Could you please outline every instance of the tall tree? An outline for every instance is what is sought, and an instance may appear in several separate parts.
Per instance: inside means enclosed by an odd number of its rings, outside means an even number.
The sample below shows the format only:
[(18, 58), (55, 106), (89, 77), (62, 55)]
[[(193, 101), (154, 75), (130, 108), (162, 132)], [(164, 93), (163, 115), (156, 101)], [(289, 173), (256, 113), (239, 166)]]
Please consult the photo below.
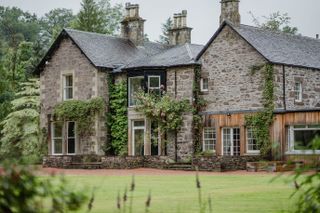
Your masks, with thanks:
[(50, 39), (51, 41), (54, 40), (63, 28), (70, 27), (72, 21), (74, 21), (75, 17), (71, 9), (59, 8), (57, 8), (52, 10), (47, 13), (42, 17), (40, 21), (42, 28), (42, 33), (46, 33), (46, 34)]
[(120, 28), (120, 21), (122, 18), (123, 11), (123, 7), (121, 4), (117, 4), (114, 6), (111, 5), (110, 0), (100, 0), (98, 3), (94, 0), (83, 0), (81, 4), (82, 7), (79, 13), (75, 22), (73, 23), (72, 27), (76, 29), (92, 32), (94, 32), (112, 35), (118, 33)]
[(169, 17), (166, 21), (166, 22), (162, 24), (162, 35), (160, 35), (159, 40), (160, 38), (159, 43), (168, 44), (169, 44), (170, 40), (169, 42), (169, 30), (171, 29), (172, 25), (172, 19)]
[(271, 14), (268, 17), (264, 16), (262, 17), (265, 19), (263, 23), (262, 23), (254, 16), (252, 12), (250, 12), (251, 15), (253, 19), (254, 24), (259, 27), (272, 30), (275, 31), (280, 31), (291, 34), (297, 34), (298, 32), (298, 28), (296, 27), (292, 27), (290, 26), (291, 22), (291, 17), (289, 17), (288, 13), (283, 13), (282, 15), (279, 11)]
[(94, 0), (82, 0), (81, 7), (82, 7), (78, 15), (77, 14), (77, 19), (75, 23), (74, 28), (85, 31), (93, 32), (102, 33), (104, 32), (103, 19), (103, 15), (97, 4)]

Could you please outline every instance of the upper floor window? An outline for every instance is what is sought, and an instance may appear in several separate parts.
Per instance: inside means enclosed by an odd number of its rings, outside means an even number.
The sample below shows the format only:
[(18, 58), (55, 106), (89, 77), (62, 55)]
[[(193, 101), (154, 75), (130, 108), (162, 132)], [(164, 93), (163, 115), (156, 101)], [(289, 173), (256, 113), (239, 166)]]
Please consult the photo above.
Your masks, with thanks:
[(248, 128), (247, 131), (247, 153), (258, 153), (260, 152), (258, 143), (254, 135), (254, 130), (252, 128)]
[(63, 90), (64, 94), (63, 97), (64, 95), (64, 100), (74, 99), (73, 98), (73, 76), (71, 75), (65, 75), (63, 81), (64, 81), (63, 83), (64, 85)]
[[(312, 148), (313, 150), (312, 144), (314, 140), (318, 137), (320, 137), (320, 125), (297, 125), (293, 126), (289, 126), (288, 137), (289, 151), (296, 152), (300, 152), (311, 151), (310, 154), (312, 153)], [(317, 150), (318, 153), (320, 150)]]
[(300, 82), (295, 82), (294, 92), (295, 94), (295, 101), (300, 102), (302, 101), (302, 83)]
[(137, 93), (143, 91), (144, 87), (144, 78), (143, 76), (140, 76), (136, 77), (130, 77), (129, 80), (129, 87), (128, 85), (129, 91), (128, 93), (129, 97), (129, 107), (137, 105), (136, 104), (137, 100), (135, 96)]
[(160, 80), (160, 76), (148, 76), (148, 92), (151, 93), (158, 95), (160, 95), (161, 91), (160, 90), (161, 84)]
[(207, 127), (206, 126), (203, 130), (203, 151), (211, 150), (211, 151), (215, 150), (216, 142), (216, 132), (215, 128)]
[(200, 83), (201, 91), (206, 92), (207, 92), (209, 88), (208, 85), (208, 78), (201, 78)]

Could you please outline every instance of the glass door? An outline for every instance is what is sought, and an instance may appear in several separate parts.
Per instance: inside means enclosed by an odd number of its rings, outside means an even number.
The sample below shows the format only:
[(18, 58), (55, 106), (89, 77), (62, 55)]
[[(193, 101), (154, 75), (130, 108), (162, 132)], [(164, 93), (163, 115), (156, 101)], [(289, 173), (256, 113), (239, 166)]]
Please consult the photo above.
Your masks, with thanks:
[(133, 141), (132, 139), (133, 147), (133, 155), (136, 156), (143, 156), (144, 154), (144, 136), (145, 130), (144, 121), (133, 121), (133, 131), (132, 135)]
[(68, 135), (67, 140), (67, 154), (76, 154), (76, 146), (75, 129), (75, 122), (67, 122), (67, 137)]
[(223, 155), (228, 156), (239, 156), (240, 154), (240, 128), (223, 128), (222, 137), (223, 147), (222, 145), (223, 151)]

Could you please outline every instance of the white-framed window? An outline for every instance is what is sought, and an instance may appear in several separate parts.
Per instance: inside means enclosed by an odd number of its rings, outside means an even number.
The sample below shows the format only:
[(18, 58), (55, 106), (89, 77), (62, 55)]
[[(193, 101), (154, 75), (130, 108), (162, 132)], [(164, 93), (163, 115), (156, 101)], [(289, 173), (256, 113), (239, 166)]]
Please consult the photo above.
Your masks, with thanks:
[(64, 100), (68, 100), (73, 99), (73, 75), (64, 75), (63, 78), (63, 96)]
[(259, 154), (260, 152), (259, 146), (256, 139), (254, 135), (254, 130), (251, 128), (247, 128), (247, 153), (250, 154)]
[(239, 156), (240, 154), (240, 128), (223, 128), (222, 131), (222, 151), (223, 155), (228, 156)]
[(52, 140), (52, 154), (55, 155), (62, 155), (63, 153), (63, 122), (53, 122), (51, 126)]
[(67, 154), (76, 154), (76, 123), (74, 122), (67, 122)]
[(202, 92), (207, 92), (209, 89), (208, 82), (208, 78), (201, 78), (200, 81), (200, 87)]
[(137, 103), (137, 101), (135, 95), (139, 92), (143, 91), (144, 85), (144, 78), (143, 76), (140, 76), (136, 77), (130, 77), (129, 80), (129, 87), (128, 85), (129, 90), (128, 94), (129, 98), (129, 107), (135, 106)]
[(135, 156), (142, 156), (146, 153), (144, 153), (145, 141), (145, 124), (144, 120), (133, 120), (132, 123), (132, 155)]
[(208, 151), (206, 150), (214, 151), (216, 146), (216, 132), (215, 128), (211, 127), (205, 127), (203, 130), (203, 151)]
[(160, 91), (161, 83), (160, 76), (148, 76), (148, 93), (152, 93), (158, 95), (160, 95)]
[(320, 150), (312, 150), (312, 143), (315, 138), (320, 137), (320, 124), (318, 125), (298, 125), (290, 126), (288, 129), (288, 146), (289, 144), (288, 151), (289, 153), (300, 154), (313, 154), (316, 152), (317, 154), (320, 153)]
[(295, 97), (295, 101), (297, 102), (301, 102), (302, 100), (302, 83), (300, 82), (295, 82), (294, 91)]

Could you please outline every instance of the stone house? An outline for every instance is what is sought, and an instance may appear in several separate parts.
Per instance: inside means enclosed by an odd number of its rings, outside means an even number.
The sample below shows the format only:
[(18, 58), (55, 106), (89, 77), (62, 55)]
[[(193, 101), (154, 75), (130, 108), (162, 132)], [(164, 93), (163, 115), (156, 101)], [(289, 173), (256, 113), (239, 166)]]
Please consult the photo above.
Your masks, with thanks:
[[(41, 89), (41, 127), (48, 131), (48, 152), (50, 156), (80, 155), (91, 154), (104, 155), (102, 148), (107, 140), (107, 129), (105, 123), (105, 115), (97, 115), (93, 133), (88, 141), (80, 141), (75, 130), (77, 125), (74, 121), (61, 122), (55, 121), (52, 115), (54, 107), (59, 103), (66, 100), (88, 100), (95, 97), (103, 97), (107, 105), (109, 100), (108, 85), (108, 76), (112, 74), (115, 84), (123, 79), (127, 81), (128, 91), (128, 156), (141, 156), (160, 155), (160, 145), (155, 145), (150, 141), (154, 126), (152, 121), (146, 119), (144, 115), (135, 111), (135, 92), (142, 88), (146, 91), (163, 89), (172, 97), (178, 99), (188, 99), (192, 105), (194, 98), (193, 84), (200, 83), (200, 95), (207, 103), (206, 107), (200, 112), (203, 122), (201, 143), (203, 151), (215, 151), (218, 156), (227, 156), (242, 157), (259, 156), (260, 151), (252, 129), (246, 126), (245, 117), (263, 110), (264, 77), (261, 69), (252, 74), (252, 67), (271, 63), (273, 67), (274, 99), (274, 119), (269, 133), (274, 144), (274, 157), (281, 159), (319, 157), (320, 150), (313, 152), (309, 146), (313, 138), (320, 133), (320, 41), (312, 38), (281, 33), (240, 24), (239, 1), (229, 0), (221, 0), (221, 8), (220, 27), (205, 46), (191, 44), (191, 29), (187, 24), (187, 11), (174, 14), (174, 23), (169, 32), (170, 45), (144, 41), (144, 19), (139, 16), (139, 5), (127, 3), (125, 16), (121, 24), (121, 37), (115, 37), (69, 29), (63, 30), (35, 71), (40, 75)], [(166, 153), (169, 158), (188, 159), (194, 154), (193, 116), (191, 112), (183, 114), (183, 125), (176, 135), (167, 135)], [(200, 68), (201, 78), (200, 82), (195, 81), (195, 74)]]

